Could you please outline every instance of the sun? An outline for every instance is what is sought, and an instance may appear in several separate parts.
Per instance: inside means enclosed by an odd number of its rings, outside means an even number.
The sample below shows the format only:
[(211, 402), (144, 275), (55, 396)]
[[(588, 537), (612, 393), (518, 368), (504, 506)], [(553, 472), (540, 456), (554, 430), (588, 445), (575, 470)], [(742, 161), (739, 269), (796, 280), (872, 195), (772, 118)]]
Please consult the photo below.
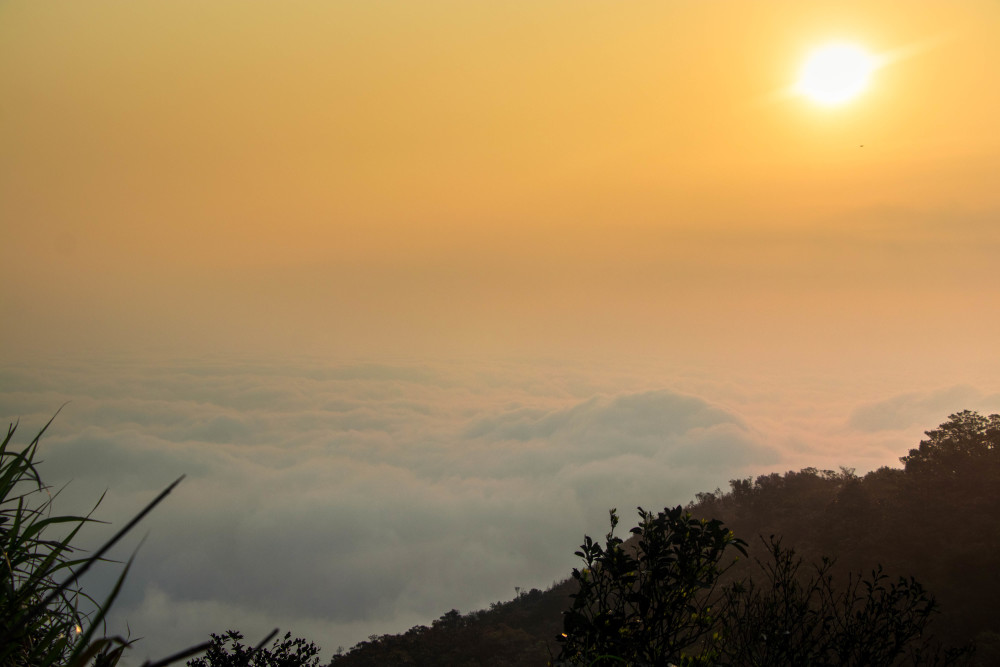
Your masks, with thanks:
[(861, 47), (852, 44), (837, 43), (826, 45), (815, 50), (811, 53), (802, 68), (797, 86), (798, 91), (816, 103), (826, 106), (837, 106), (854, 98), (866, 89), (872, 73), (876, 67), (876, 59)]

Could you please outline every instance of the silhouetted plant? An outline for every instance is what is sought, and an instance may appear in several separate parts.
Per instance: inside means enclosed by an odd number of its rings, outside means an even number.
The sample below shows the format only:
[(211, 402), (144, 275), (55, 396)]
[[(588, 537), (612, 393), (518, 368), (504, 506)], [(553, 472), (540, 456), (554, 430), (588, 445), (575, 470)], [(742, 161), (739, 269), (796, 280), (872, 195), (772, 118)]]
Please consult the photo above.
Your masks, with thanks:
[[(93, 554), (79, 557), (72, 543), (83, 526), (94, 521), (89, 515), (52, 515), (52, 504), (55, 496), (39, 477), (35, 459), (40, 438), (52, 423), (51, 419), (22, 451), (12, 451), (11, 442), (18, 424), (10, 424), (7, 435), (0, 444), (0, 545), (4, 554), (0, 564), (0, 667), (82, 667), (92, 662), (97, 667), (110, 667), (115, 665), (130, 642), (120, 637), (95, 637), (120, 589), (131, 563), (126, 564), (110, 594), (101, 603), (86, 595), (79, 586), (80, 577), (96, 563), (179, 483), (179, 478)], [(49, 539), (49, 529), (62, 530), (62, 538)], [(81, 603), (92, 608), (90, 612), (80, 610)], [(184, 652), (185, 657), (201, 647), (195, 647)], [(160, 667), (170, 663), (169, 659), (156, 664)]]
[[(63, 664), (82, 654), (93, 631), (93, 624), (80, 607), (81, 601), (97, 608), (95, 622), (103, 618), (103, 609), (79, 589), (74, 573), (88, 562), (88, 558), (77, 558), (71, 542), (83, 525), (91, 521), (90, 516), (53, 516), (51, 512), (54, 497), (42, 482), (36, 467), (35, 458), (40, 437), (51, 423), (51, 419), (22, 451), (11, 451), (11, 444), (17, 425), (12, 423), (0, 447), (0, 543), (3, 549), (3, 559), (0, 563), (0, 665), (22, 665)], [(63, 539), (48, 539), (46, 531), (53, 528), (68, 528)]]
[(725, 602), (715, 643), (717, 664), (738, 666), (809, 665), (818, 666), (889, 667), (900, 664), (925, 665), (952, 665), (969, 656), (968, 650), (944, 650), (925, 634), (928, 622), (937, 610), (937, 601), (914, 579), (900, 577), (893, 582), (878, 566), (868, 577), (850, 574), (846, 586), (836, 586), (832, 571), (833, 561), (825, 558), (809, 572), (803, 569), (804, 562), (772, 536), (766, 543), (770, 560), (758, 560), (760, 585), (751, 577), (725, 586)]
[(639, 507), (640, 525), (630, 531), (636, 538), (634, 548), (613, 534), (619, 520), (615, 510), (610, 511), (611, 527), (603, 547), (588, 536), (576, 555), (584, 560), (584, 568), (573, 570), (572, 575), (579, 587), (570, 610), (565, 612), (560, 661), (589, 665), (620, 663), (632, 664), (665, 665), (670, 662), (682, 665), (709, 664), (709, 651), (697, 657), (684, 654), (685, 650), (701, 641), (716, 625), (717, 604), (723, 601), (715, 589), (719, 578), (727, 568), (721, 561), (730, 547), (745, 555), (745, 544), (719, 522), (694, 519), (679, 506), (654, 515)]
[(718, 586), (719, 580), (732, 564), (721, 565), (729, 546), (746, 555), (746, 546), (718, 521), (697, 521), (679, 507), (653, 515), (640, 509), (641, 524), (631, 531), (638, 539), (625, 543), (613, 534), (619, 517), (611, 510), (611, 528), (603, 547), (587, 536), (578, 554), (586, 567), (572, 571), (579, 588), (570, 610), (564, 613), (563, 649), (556, 664), (717, 666), (890, 667), (897, 665), (954, 665), (969, 657), (969, 649), (945, 650), (924, 633), (937, 604), (914, 578), (889, 579), (878, 566), (867, 578), (850, 574), (845, 586), (837, 586), (831, 573), (833, 561), (824, 558), (811, 574), (803, 568), (803, 560), (773, 538), (766, 544), (770, 559), (757, 561), (759, 573)]
[(301, 638), (291, 639), (291, 633), (286, 633), (282, 639), (275, 639), (271, 647), (266, 649), (263, 645), (273, 634), (256, 647), (247, 646), (242, 644), (243, 635), (237, 631), (229, 630), (223, 635), (211, 634), (212, 640), (203, 657), (192, 659), (187, 662), (188, 667), (319, 667), (320, 663), (318, 656), (320, 649), (313, 643)]

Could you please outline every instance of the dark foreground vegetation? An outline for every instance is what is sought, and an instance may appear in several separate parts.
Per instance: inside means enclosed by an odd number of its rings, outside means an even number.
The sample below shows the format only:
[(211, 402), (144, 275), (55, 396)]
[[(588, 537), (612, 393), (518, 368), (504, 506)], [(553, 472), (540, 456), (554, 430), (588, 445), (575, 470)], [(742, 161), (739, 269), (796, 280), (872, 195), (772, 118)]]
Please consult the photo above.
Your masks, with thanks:
[[(571, 578), (546, 590), (519, 591), (515, 599), (464, 615), (453, 609), (431, 624), (396, 635), (374, 636), (332, 659), (333, 666), (382, 665), (887, 665), (1000, 665), (1000, 622), (993, 610), (1000, 593), (1000, 416), (965, 412), (955, 414), (901, 459), (905, 469), (883, 468), (859, 477), (846, 467), (838, 471), (810, 469), (730, 481), (730, 489), (700, 494), (692, 504), (655, 513), (640, 509), (638, 524), (625, 539), (616, 535), (619, 514), (612, 509), (610, 530), (602, 541), (586, 537)], [(176, 486), (176, 481), (95, 554), (79, 555), (71, 542), (91, 516), (54, 516), (34, 461), (39, 435), (22, 451), (11, 451), (12, 425), (0, 449), (0, 667), (114, 666), (131, 644), (124, 638), (103, 636), (101, 623), (118, 590), (102, 600), (90, 600), (77, 584), (78, 578)], [(189, 667), (320, 667), (319, 648), (304, 639), (281, 638), (243, 646), (240, 633), (231, 631), (147, 667), (187, 660)]]

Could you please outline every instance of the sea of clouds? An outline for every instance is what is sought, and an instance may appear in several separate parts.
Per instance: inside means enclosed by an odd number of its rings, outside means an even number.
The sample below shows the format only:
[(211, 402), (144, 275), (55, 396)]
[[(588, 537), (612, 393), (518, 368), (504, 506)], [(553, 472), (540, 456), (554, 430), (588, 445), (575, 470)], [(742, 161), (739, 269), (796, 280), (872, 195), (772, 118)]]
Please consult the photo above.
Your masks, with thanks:
[[(125, 561), (145, 536), (110, 620), (109, 631), (140, 638), (131, 659), (159, 658), (232, 627), (255, 641), (276, 626), (315, 641), (329, 654), (373, 635), (428, 623), (453, 607), (465, 612), (513, 597), (515, 587), (545, 587), (568, 576), (581, 537), (606, 532), (608, 508), (617, 507), (627, 523), (636, 505), (654, 509), (684, 503), (735, 478), (814, 465), (857, 467), (860, 472), (897, 461), (925, 430), (959, 409), (995, 410), (1000, 398), (968, 385), (866, 396), (819, 381), (789, 385), (759, 377), (718, 378), (686, 373), (599, 371), (559, 363), (342, 363), (203, 359), (157, 362), (107, 359), (9, 363), (0, 366), (0, 415), (19, 423), (15, 443), (24, 444), (63, 406), (41, 441), (42, 478), (62, 490), (55, 507), (61, 513), (85, 512), (108, 490), (94, 516), (109, 523), (86, 529), (83, 544), (96, 546), (174, 479), (187, 477), (115, 555)], [(109, 563), (86, 582), (92, 592), (108, 590), (121, 568)]]

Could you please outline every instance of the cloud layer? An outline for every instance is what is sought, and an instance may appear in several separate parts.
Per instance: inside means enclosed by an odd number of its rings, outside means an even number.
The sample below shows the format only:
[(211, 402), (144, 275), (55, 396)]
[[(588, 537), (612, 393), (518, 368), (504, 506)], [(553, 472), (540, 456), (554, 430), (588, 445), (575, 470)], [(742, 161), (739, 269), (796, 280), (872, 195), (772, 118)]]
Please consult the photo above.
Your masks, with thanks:
[[(582, 535), (604, 532), (608, 508), (660, 507), (685, 502), (736, 477), (814, 464), (876, 467), (903, 453), (899, 438), (915, 420), (924, 428), (938, 424), (938, 398), (910, 395), (862, 404), (843, 400), (817, 412), (818, 398), (804, 386), (780, 389), (757, 376), (752, 384), (693, 375), (588, 374), (560, 364), (351, 364), (176, 361), (158, 364), (110, 360), (7, 365), (0, 369), (2, 414), (19, 420), (22, 443), (69, 400), (42, 441), (43, 473), (49, 483), (65, 487), (56, 508), (69, 512), (91, 505), (105, 488), (110, 491), (96, 515), (112, 524), (91, 530), (84, 539), (95, 545), (180, 474), (188, 477), (143, 526), (149, 532), (111, 621), (113, 631), (144, 637), (133, 657), (158, 657), (231, 627), (253, 637), (277, 625), (314, 640), (328, 652), (376, 633), (400, 631), (456, 607), (465, 612), (511, 596), (515, 586), (544, 587), (567, 576)], [(95, 591), (110, 586), (118, 569), (110, 565), (90, 580)], [(967, 387), (944, 393), (956, 401), (991, 398)], [(124, 560), (139, 536), (116, 555)]]

